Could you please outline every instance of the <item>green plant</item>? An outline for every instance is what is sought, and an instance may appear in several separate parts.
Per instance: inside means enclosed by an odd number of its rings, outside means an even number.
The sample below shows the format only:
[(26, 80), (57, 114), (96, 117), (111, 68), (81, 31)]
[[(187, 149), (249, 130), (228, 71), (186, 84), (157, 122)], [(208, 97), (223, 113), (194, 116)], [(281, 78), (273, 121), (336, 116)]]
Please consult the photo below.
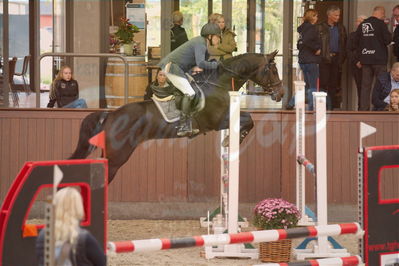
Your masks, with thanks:
[(138, 27), (128, 21), (130, 20), (126, 18), (121, 18), (121, 22), (119, 26), (118, 30), (115, 34), (116, 37), (120, 40), (122, 44), (128, 44), (133, 42), (134, 34), (140, 31)]
[(255, 206), (254, 211), (254, 219), (253, 223), (256, 227), (264, 230), (277, 229), (284, 229), (294, 227), (296, 226), (300, 217), (300, 213), (296, 206), (289, 202), (282, 199), (276, 198), (268, 198), (261, 201)]

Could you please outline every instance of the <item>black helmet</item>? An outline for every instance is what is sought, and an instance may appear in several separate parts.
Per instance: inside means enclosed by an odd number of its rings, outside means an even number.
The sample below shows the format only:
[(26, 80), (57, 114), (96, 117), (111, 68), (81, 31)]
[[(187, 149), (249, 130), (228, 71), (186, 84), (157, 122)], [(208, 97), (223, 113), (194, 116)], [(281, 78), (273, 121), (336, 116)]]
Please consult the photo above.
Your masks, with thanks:
[(221, 35), (221, 31), (219, 26), (216, 24), (212, 23), (208, 23), (204, 25), (201, 30), (201, 36), (204, 37), (208, 36), (209, 35)]

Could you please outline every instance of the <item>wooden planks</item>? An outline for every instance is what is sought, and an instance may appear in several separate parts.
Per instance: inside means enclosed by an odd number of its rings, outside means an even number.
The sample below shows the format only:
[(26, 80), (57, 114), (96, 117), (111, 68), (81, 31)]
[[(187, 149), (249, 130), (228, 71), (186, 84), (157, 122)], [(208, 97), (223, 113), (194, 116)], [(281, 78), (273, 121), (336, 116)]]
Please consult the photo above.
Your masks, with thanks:
[[(128, 161), (119, 171), (109, 189), (109, 201), (126, 202), (205, 202), (219, 200), (220, 183), (219, 132), (211, 132), (193, 139), (154, 140), (141, 144)], [(266, 197), (282, 197), (295, 202), (295, 116), (293, 112), (256, 112), (250, 113), (256, 125), (241, 145), (240, 164), (240, 203), (254, 203)], [(94, 110), (29, 110), (1, 109), (0, 114), (0, 199), (1, 201), (24, 161), (65, 159), (71, 154), (77, 143), (81, 119)], [(366, 146), (399, 144), (399, 116), (390, 113), (328, 112), (327, 144), (328, 148), (328, 199), (330, 203), (357, 203), (357, 158), (359, 122), (364, 122), (376, 127), (378, 132), (363, 141)], [(315, 139), (313, 114), (306, 113), (306, 155), (312, 162), (316, 158), (314, 143)], [(314, 179), (307, 174), (306, 197), (308, 204), (314, 201)], [(397, 187), (398, 181), (389, 175), (385, 188), (387, 195), (398, 195)], [(100, 157), (100, 152), (96, 151), (90, 158)]]

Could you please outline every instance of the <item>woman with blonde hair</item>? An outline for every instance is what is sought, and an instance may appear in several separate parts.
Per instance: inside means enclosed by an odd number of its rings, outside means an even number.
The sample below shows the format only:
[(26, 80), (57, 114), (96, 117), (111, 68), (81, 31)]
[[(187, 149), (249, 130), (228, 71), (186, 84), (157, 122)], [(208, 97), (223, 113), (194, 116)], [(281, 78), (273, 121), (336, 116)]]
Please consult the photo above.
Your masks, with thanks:
[[(106, 258), (104, 252), (96, 240), (89, 231), (80, 228), (80, 223), (84, 217), (83, 201), (81, 196), (77, 189), (70, 187), (61, 189), (57, 192), (54, 200), (55, 202), (55, 231), (56, 258), (57, 262), (56, 265), (64, 265), (65, 261), (69, 261), (71, 265), (106, 265)], [(44, 265), (44, 242), (45, 228), (40, 233), (37, 239), (36, 248), (39, 265)]]
[(53, 82), (52, 82), (49, 95), (50, 99), (49, 103), (46, 107), (53, 108), (56, 102), (59, 108), (87, 108), (87, 105), (84, 99), (79, 99), (79, 91), (78, 82), (73, 79), (71, 67), (65, 65), (62, 66)]
[(209, 23), (213, 23), (218, 25), (221, 31), (221, 38), (216, 35), (212, 36), (211, 45), (208, 46), (208, 52), (210, 56), (209, 59), (210, 60), (214, 59), (218, 61), (227, 59), (232, 57), (232, 53), (237, 50), (237, 45), (235, 39), (236, 34), (225, 26), (225, 20), (223, 15), (218, 13), (214, 13), (209, 16)]
[(390, 93), (390, 102), (387, 106), (386, 110), (391, 111), (399, 112), (399, 89), (393, 89)]
[[(298, 62), (303, 74), (304, 78), (307, 98), (308, 106), (308, 110), (313, 110), (313, 94), (311, 94), (317, 90), (317, 80), (319, 77), (319, 69), (321, 46), (321, 41), (317, 30), (315, 25), (318, 19), (318, 14), (316, 10), (312, 9), (309, 9), (304, 12), (303, 23), (296, 29), (299, 35), (297, 45), (297, 49), (299, 50), (298, 57)], [(295, 104), (295, 99), (293, 96), (287, 106), (287, 109), (292, 109)]]
[(182, 27), (183, 21), (183, 14), (179, 11), (173, 11), (172, 16), (173, 26), (170, 31), (171, 35), (171, 51), (175, 50), (177, 48), (189, 40), (188, 39), (185, 29)]

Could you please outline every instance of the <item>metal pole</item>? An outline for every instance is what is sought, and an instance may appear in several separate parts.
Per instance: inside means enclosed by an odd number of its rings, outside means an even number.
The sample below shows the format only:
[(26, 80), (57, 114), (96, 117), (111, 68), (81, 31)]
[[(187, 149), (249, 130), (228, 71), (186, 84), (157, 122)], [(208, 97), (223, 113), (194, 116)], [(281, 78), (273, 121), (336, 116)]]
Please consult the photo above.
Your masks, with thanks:
[(37, 66), (39, 66), (35, 68), (35, 74), (36, 102), (36, 107), (40, 109), (40, 63), (42, 59), (42, 58), (52, 56), (52, 57), (56, 56), (63, 57), (106, 57), (114, 57), (119, 58), (124, 62), (125, 66), (124, 89), (124, 104), (128, 104), (128, 95), (129, 75), (129, 71), (127, 59), (124, 56), (116, 54), (106, 53), (45, 53), (41, 55), (40, 55), (37, 61)]

